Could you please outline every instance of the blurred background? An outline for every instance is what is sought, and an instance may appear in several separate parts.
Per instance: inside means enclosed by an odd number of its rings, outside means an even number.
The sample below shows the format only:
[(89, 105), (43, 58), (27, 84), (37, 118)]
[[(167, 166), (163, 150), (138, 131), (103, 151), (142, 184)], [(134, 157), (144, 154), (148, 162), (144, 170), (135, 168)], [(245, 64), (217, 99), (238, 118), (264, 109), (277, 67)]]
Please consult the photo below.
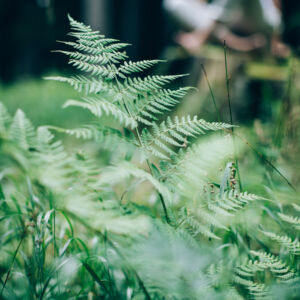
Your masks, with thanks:
[[(0, 98), (12, 113), (18, 108), (22, 108), (35, 125), (48, 124), (70, 127), (86, 122), (91, 116), (72, 109), (62, 110), (61, 106), (67, 98), (79, 97), (69, 86), (43, 80), (43, 76), (51, 74), (66, 74), (72, 72), (65, 56), (50, 51), (63, 48), (56, 40), (66, 40), (69, 29), (67, 14), (78, 20), (86, 23), (108, 36), (132, 44), (128, 49), (128, 54), (132, 60), (160, 58), (169, 61), (154, 69), (153, 73), (163, 74), (188, 73), (178, 84), (197, 87), (176, 110), (176, 114), (196, 114), (208, 120), (216, 120), (229, 121), (229, 116), (226, 83), (229, 79), (232, 107), (233, 123), (240, 124), (254, 136), (253, 141), (264, 155), (276, 161), (281, 156), (295, 165), (299, 163), (298, 153), (300, 136), (299, 129), (300, 116), (299, 87), (300, 5), (300, 1), (294, 0), (209, 0), (71, 0), (0, 0), (0, 32), (1, 36), (0, 59)], [(226, 48), (228, 67), (228, 76), (225, 75), (225, 57), (224, 48)]]

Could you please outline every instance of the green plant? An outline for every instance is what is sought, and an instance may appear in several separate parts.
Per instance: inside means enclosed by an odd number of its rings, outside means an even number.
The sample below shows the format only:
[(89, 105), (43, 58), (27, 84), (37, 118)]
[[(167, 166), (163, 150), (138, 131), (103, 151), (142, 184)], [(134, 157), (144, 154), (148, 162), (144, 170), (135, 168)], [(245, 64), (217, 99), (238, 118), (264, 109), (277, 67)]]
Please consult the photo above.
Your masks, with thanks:
[[(299, 206), (286, 203), (239, 190), (236, 177), (236, 165), (233, 161), (238, 153), (232, 149), (232, 140), (228, 135), (232, 126), (224, 123), (210, 123), (196, 117), (171, 117), (166, 115), (188, 92), (189, 88), (170, 89), (165, 87), (180, 75), (135, 77), (134, 75), (157, 64), (158, 60), (135, 62), (128, 61), (124, 43), (103, 36), (69, 17), (75, 42), (62, 42), (76, 51), (58, 51), (70, 57), (69, 62), (79, 70), (91, 74), (48, 78), (68, 83), (83, 94), (81, 100), (67, 100), (65, 107), (73, 106), (86, 109), (96, 116), (98, 121), (72, 129), (49, 126), (41, 126), (36, 131), (20, 109), (12, 119), (0, 103), (0, 203), (1, 207), (0, 226), (1, 251), (0, 268), (2, 287), (0, 297), (4, 299), (149, 299), (243, 299), (282, 298), (291, 299), (299, 297), (299, 247), (298, 236), (294, 229), (299, 230)], [(101, 153), (93, 157), (93, 151), (74, 150), (69, 154), (51, 132), (63, 132), (75, 137), (93, 141), (92, 145)], [(102, 115), (112, 116), (116, 122), (114, 126), (108, 126)], [(107, 160), (99, 160), (104, 149), (109, 149)], [(203, 138), (202, 134), (215, 131), (223, 132)], [(236, 144), (241, 154), (244, 148)]]

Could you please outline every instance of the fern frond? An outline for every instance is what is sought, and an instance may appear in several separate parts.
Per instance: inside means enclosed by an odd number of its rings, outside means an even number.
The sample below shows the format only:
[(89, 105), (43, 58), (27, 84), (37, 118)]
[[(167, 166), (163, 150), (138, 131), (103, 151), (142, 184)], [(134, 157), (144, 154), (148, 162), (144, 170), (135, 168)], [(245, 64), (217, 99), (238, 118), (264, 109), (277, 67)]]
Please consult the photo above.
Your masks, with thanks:
[(116, 68), (113, 66), (104, 66), (88, 63), (87, 62), (75, 59), (70, 59), (69, 63), (76, 67), (78, 69), (86, 72), (91, 73), (91, 75), (99, 76), (104, 77), (107, 79), (113, 79), (116, 75)]
[(9, 130), (10, 134), (10, 137), (20, 146), (25, 149), (36, 146), (36, 137), (34, 128), (31, 123), (26, 117), (23, 111), (19, 109), (16, 113), (14, 117)]
[(149, 126), (153, 124), (153, 121), (157, 120), (156, 114), (162, 114), (166, 112), (170, 111), (171, 107), (175, 106), (176, 104), (180, 102), (181, 98), (185, 96), (191, 88), (187, 87), (185, 88), (180, 88), (176, 90), (164, 89), (160, 89), (147, 96), (143, 100), (139, 100), (134, 108), (134, 112), (133, 114), (136, 120), (144, 124)]
[(154, 155), (160, 157), (167, 156), (163, 153), (166, 152), (170, 155), (174, 155), (176, 153), (167, 145), (169, 144), (176, 147), (187, 147), (188, 139), (190, 137), (195, 137), (204, 133), (209, 130), (214, 131), (231, 127), (232, 126), (224, 123), (211, 123), (207, 122), (202, 119), (198, 119), (197, 116), (192, 117), (188, 116), (180, 119), (176, 116), (173, 122), (168, 116), (167, 120), (162, 122), (159, 126), (154, 123), (152, 127), (153, 133), (151, 134), (148, 130), (144, 130), (142, 134), (142, 140), (144, 144), (144, 147)]
[(136, 72), (140, 72), (144, 70), (148, 69), (161, 62), (164, 62), (161, 60), (141, 60), (143, 61), (131, 62), (133, 61), (124, 62), (124, 64), (119, 67), (118, 70), (119, 76), (125, 79), (128, 77), (121, 74), (129, 75)]
[[(69, 57), (74, 60), (79, 60), (86, 63), (91, 64), (98, 64), (102, 65), (107, 64), (110, 62), (114, 63), (118, 63), (120, 59), (120, 58), (119, 54), (111, 53), (106, 53), (102, 51), (98, 54), (89, 54), (83, 53), (76, 51), (75, 52), (69, 51), (56, 50), (55, 52), (61, 53), (66, 55)], [(75, 64), (71, 62), (73, 65)]]
[(121, 124), (125, 124), (125, 126), (131, 126), (129, 127), (134, 128), (137, 126), (137, 122), (126, 113), (121, 110), (118, 106), (103, 99), (85, 98), (84, 101), (70, 100), (69, 100), (64, 104), (64, 108), (71, 106), (75, 106), (80, 107), (87, 109), (93, 114), (98, 117), (101, 117), (103, 114), (110, 115), (114, 116)]
[(261, 251), (251, 251), (251, 254), (259, 258), (258, 264), (263, 268), (266, 269), (270, 269), (270, 270), (275, 277), (279, 279), (283, 282), (286, 283), (290, 283), (291, 278), (295, 278), (297, 276), (295, 271), (289, 267), (277, 257), (271, 254)]
[(296, 211), (300, 212), (300, 206), (296, 204), (293, 203), (292, 205)]
[(200, 222), (193, 216), (191, 215), (187, 215), (189, 216), (185, 216), (180, 219), (179, 218), (180, 226), (181, 227), (183, 227), (187, 229), (194, 237), (198, 235), (199, 233), (207, 237), (208, 238), (217, 239), (215, 240), (220, 240), (220, 238), (211, 231), (210, 226), (207, 226), (207, 225)]
[(186, 76), (184, 75), (154, 75), (152, 76), (147, 76), (144, 78), (135, 77), (133, 78), (128, 77), (125, 81), (124, 83), (124, 87), (125, 91), (127, 91), (133, 94), (138, 95), (142, 93), (147, 93), (152, 92), (159, 89), (165, 85), (181, 77)]
[(265, 235), (275, 241), (282, 245), (291, 253), (295, 255), (300, 255), (300, 242), (296, 239), (294, 240), (290, 237), (285, 235), (285, 236), (280, 235), (270, 232), (262, 231), (264, 235)]
[(300, 218), (287, 215), (280, 213), (278, 213), (278, 216), (284, 221), (292, 225), (295, 229), (300, 230)]
[[(73, 42), (59, 41), (58, 42), (74, 48), (75, 50), (82, 51), (91, 55), (97, 56), (101, 56), (109, 62), (113, 63), (117, 63), (126, 59), (127, 57), (126, 52), (108, 53), (103, 51), (103, 47), (102, 46), (100, 47), (96, 45), (93, 45), (96, 43), (93, 43), (90, 47), (85, 44)], [(66, 54), (66, 52), (58, 51), (54, 51), (57, 52), (61, 52), (65, 54)], [(104, 45), (105, 43), (102, 39), (101, 41)]]
[(239, 193), (233, 190), (228, 191), (224, 192), (222, 196), (218, 196), (214, 204), (211, 204), (211, 209), (214, 211), (218, 211), (218, 208), (220, 208), (230, 213), (230, 212), (234, 212), (242, 208), (248, 204), (249, 202), (258, 201), (256, 200), (261, 200), (264, 198), (257, 196), (257, 195), (246, 192)]
[(79, 139), (79, 138), (86, 139), (91, 139), (95, 137), (95, 128), (92, 126), (86, 125), (88, 126), (80, 128), (72, 129), (67, 129), (61, 128), (54, 126), (48, 126), (47, 128), (51, 130), (54, 130), (58, 132), (65, 133), (71, 136), (74, 136)]
[(113, 85), (108, 81), (102, 81), (98, 79), (93, 78), (89, 78), (82, 75), (79, 75), (70, 77), (55, 76), (49, 77), (45, 77), (46, 80), (52, 80), (56, 81), (65, 82), (71, 85), (76, 90), (79, 92), (84, 92), (86, 95), (91, 94), (106, 93), (108, 94), (114, 91), (114, 85)]

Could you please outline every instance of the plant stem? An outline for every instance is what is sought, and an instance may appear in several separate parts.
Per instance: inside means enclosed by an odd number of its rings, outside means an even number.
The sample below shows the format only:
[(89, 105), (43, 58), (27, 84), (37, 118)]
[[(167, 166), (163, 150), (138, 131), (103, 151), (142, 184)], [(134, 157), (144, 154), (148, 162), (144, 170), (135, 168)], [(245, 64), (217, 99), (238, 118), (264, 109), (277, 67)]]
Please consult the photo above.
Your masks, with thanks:
[(205, 77), (207, 84), (208, 85), (212, 100), (216, 111), (218, 122), (221, 122), (221, 119), (220, 112), (217, 107), (215, 99), (210, 83), (205, 69), (204, 64), (201, 64), (201, 67)]
[[(243, 137), (239, 135), (238, 135), (235, 131), (234, 136), (236, 136), (240, 139), (250, 148), (265, 162), (276, 172), (281, 176), (290, 187), (292, 190), (298, 194), (298, 192), (297, 190), (293, 185), (278, 169), (274, 164), (270, 161), (260, 152), (244, 138)], [(229, 131), (225, 129), (224, 129), (227, 133)]]
[(225, 68), (226, 81), (227, 97), (228, 102), (230, 117), (230, 122), (232, 126), (231, 128), (233, 143), (234, 150), (235, 162), (238, 177), (239, 187), (240, 191), (242, 191), (242, 185), (238, 162), (236, 152), (236, 148), (234, 134), (233, 120), (232, 116), (231, 99), (230, 95), (229, 78), (228, 74), (227, 55), (227, 49), (226, 42), (224, 39), (224, 50)]
[(25, 237), (25, 233), (23, 231), (22, 236), (22, 237), (14, 253), (13, 258), (8, 271), (1, 290), (0, 296), (2, 296), (4, 290), (10, 274), (15, 260), (18, 253), (20, 247)]
[[(165, 202), (161, 193), (158, 192), (159, 196), (163, 209), (167, 223), (170, 224), (170, 219), (167, 211), (167, 207)], [(122, 96), (122, 100), (125, 108), (127, 112), (133, 120), (133, 117), (128, 107), (124, 98)], [(139, 132), (137, 127), (136, 126), (135, 131), (136, 133), (141, 147), (143, 148), (143, 143)], [(146, 161), (151, 174), (153, 176), (152, 168), (151, 167), (149, 161), (147, 157)], [(116, 82), (118, 87), (119, 92), (121, 93), (121, 89), (120, 84), (117, 77), (115, 77)]]

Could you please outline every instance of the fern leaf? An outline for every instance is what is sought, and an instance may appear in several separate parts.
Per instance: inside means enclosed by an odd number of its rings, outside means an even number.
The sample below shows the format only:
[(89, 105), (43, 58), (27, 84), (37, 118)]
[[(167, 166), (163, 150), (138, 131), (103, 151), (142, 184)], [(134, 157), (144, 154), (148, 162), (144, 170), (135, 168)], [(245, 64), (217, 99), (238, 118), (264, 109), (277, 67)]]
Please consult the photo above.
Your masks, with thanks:
[(275, 234), (275, 233), (263, 231), (263, 234), (282, 245), (286, 248), (287, 248), (289, 252), (295, 255), (300, 255), (300, 242), (297, 240), (292, 240), (292, 238), (288, 236), (283, 236)]
[(148, 69), (161, 62), (164, 62), (161, 60), (141, 60), (143, 61), (131, 62), (133, 61), (126, 62), (125, 60), (124, 64), (119, 67), (118, 70), (119, 75), (123, 78), (126, 79), (127, 76), (121, 75), (123, 74), (128, 75), (136, 72), (140, 72), (144, 70)]
[(17, 110), (10, 127), (10, 134), (11, 138), (17, 142), (22, 148), (27, 149), (31, 147), (35, 147), (36, 143), (36, 137), (34, 128), (31, 123), (26, 117), (23, 111), (21, 110)]
[(114, 67), (110, 66), (104, 66), (88, 63), (87, 62), (75, 59), (70, 59), (69, 63), (71, 64), (80, 70), (83, 71), (91, 73), (91, 75), (94, 75), (103, 77), (107, 79), (113, 79), (116, 75), (116, 71)]
[[(145, 148), (153, 154), (153, 144), (157, 145), (159, 149), (166, 152), (170, 155), (175, 154), (167, 145), (168, 144), (178, 147), (185, 147), (188, 141), (187, 140), (188, 137), (196, 137), (197, 135), (201, 135), (205, 133), (205, 131), (212, 130), (213, 131), (232, 127), (230, 125), (222, 123), (210, 123), (196, 117), (195, 115), (192, 119), (190, 116), (180, 118), (176, 117), (175, 118), (174, 122), (169, 118), (158, 126), (154, 123), (152, 127), (153, 131), (153, 135), (146, 131), (144, 131), (143, 136), (145, 144)], [(180, 143), (184, 142), (184, 144)]]
[(81, 75), (76, 75), (78, 76), (68, 77), (55, 76), (53, 77), (45, 77), (46, 80), (52, 80), (56, 81), (65, 82), (71, 85), (76, 90), (79, 92), (85, 92), (86, 95), (91, 94), (107, 93), (108, 94), (113, 91), (114, 91), (114, 86), (110, 84), (110, 82), (101, 81), (101, 80), (93, 78), (90, 79), (86, 77)]
[(284, 221), (292, 225), (295, 229), (300, 230), (300, 218), (287, 215), (280, 213), (278, 213), (278, 216)]
[(163, 86), (177, 79), (178, 78), (185, 76), (185, 75), (156, 75), (152, 76), (148, 76), (142, 79), (142, 78), (137, 77), (133, 78), (128, 77), (125, 81), (124, 86), (125, 90), (137, 95), (141, 93), (146, 93), (152, 91), (158, 90), (159, 89)]
[(121, 124), (125, 124), (125, 126), (131, 126), (131, 128), (135, 128), (137, 125), (136, 121), (132, 118), (126, 113), (122, 111), (119, 107), (114, 104), (102, 99), (85, 98), (84, 101), (70, 100), (69, 100), (64, 104), (64, 108), (71, 106), (75, 106), (80, 107), (87, 109), (93, 114), (98, 117), (100, 117), (104, 114), (109, 115), (113, 115)]

